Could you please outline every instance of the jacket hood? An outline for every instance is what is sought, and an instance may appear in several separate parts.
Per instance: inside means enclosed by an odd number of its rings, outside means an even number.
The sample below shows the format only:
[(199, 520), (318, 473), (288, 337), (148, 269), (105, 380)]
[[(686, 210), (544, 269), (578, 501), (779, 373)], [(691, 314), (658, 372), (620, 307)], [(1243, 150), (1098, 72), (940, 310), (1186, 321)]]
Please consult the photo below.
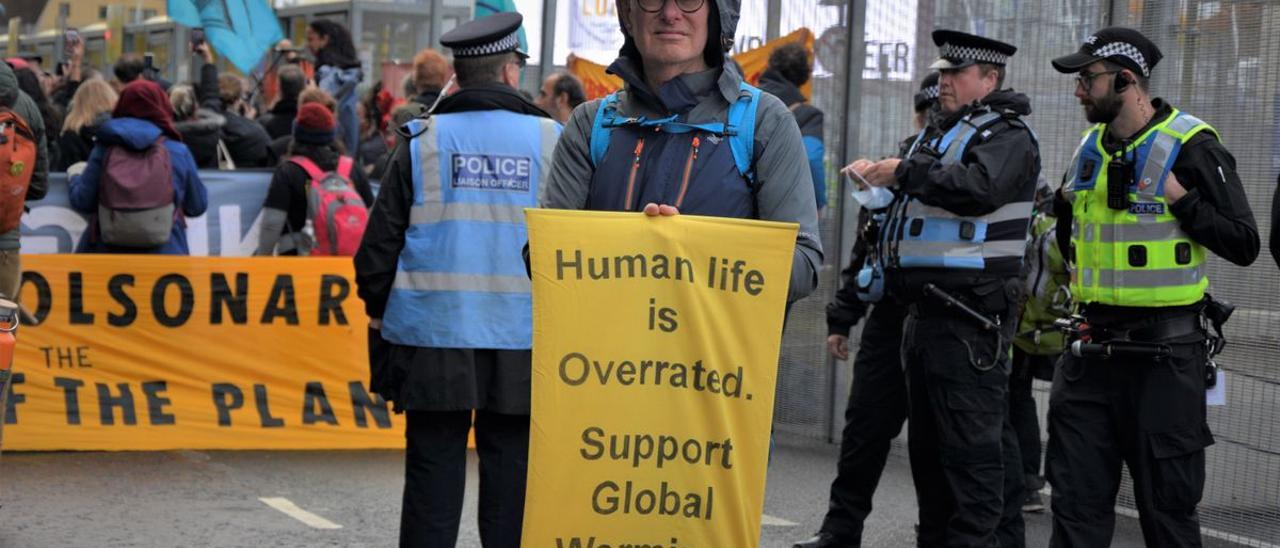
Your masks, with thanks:
[(995, 91), (979, 101), (967, 106), (952, 114), (945, 113), (936, 105), (929, 110), (929, 125), (940, 128), (949, 128), (966, 115), (981, 107), (987, 107), (994, 111), (1021, 116), (1028, 116), (1032, 111), (1029, 97), (1022, 93), (1009, 89)]
[(0, 61), (0, 106), (4, 106), (8, 108), (13, 108), (16, 103), (20, 91), (18, 85), (16, 75), (10, 66), (6, 63)]
[[(726, 59), (725, 53), (732, 49), (740, 12), (741, 0), (708, 0), (714, 9), (709, 15), (708, 41), (704, 51), (704, 57), (710, 67), (718, 67), (724, 64)], [(624, 9), (621, 5), (631, 0), (616, 0), (619, 19), (620, 29), (624, 36), (624, 43), (619, 53), (620, 57), (630, 57), (638, 62), (641, 58), (633, 38), (627, 30), (625, 23), (622, 19)]]
[(981, 103), (988, 106), (993, 110), (1009, 112), (1022, 116), (1030, 115), (1032, 111), (1030, 99), (1027, 95), (1010, 89), (994, 91), (981, 101)]
[(768, 69), (762, 73), (759, 82), (759, 87), (763, 90), (776, 96), (789, 106), (796, 103), (804, 102), (805, 98), (798, 87), (784, 77), (778, 72), (771, 69)]
[(133, 150), (143, 150), (151, 146), (162, 134), (161, 129), (152, 122), (137, 118), (115, 118), (107, 121), (97, 130), (96, 136), (99, 142), (109, 146), (123, 146)]
[(202, 108), (197, 110), (195, 117), (192, 119), (181, 121), (175, 121), (175, 127), (181, 133), (209, 133), (218, 131), (225, 123), (225, 117), (210, 110)]

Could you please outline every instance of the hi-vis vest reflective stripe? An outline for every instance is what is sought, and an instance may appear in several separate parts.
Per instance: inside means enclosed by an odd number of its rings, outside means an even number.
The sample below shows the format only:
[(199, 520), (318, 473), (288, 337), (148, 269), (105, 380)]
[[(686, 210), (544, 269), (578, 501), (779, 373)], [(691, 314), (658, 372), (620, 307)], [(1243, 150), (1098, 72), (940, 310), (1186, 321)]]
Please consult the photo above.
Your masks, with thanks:
[(1202, 299), (1208, 284), (1205, 248), (1192, 240), (1181, 230), (1163, 195), (1165, 178), (1172, 168), (1183, 145), (1200, 131), (1218, 132), (1202, 121), (1175, 109), (1170, 116), (1147, 131), (1123, 152), (1135, 161), (1135, 180), (1129, 191), (1129, 210), (1110, 209), (1107, 204), (1108, 166), (1117, 156), (1106, 153), (1101, 143), (1106, 127), (1100, 123), (1086, 133), (1064, 181), (1063, 193), (1073, 204), (1072, 242), (1075, 266), (1071, 287), (1076, 302), (1138, 307), (1159, 307), (1192, 304)]
[[(925, 205), (915, 198), (905, 197), (893, 206), (882, 244), (889, 265), (904, 268), (940, 268), (982, 271), (992, 259), (1006, 259), (1016, 262), (1011, 270), (1016, 271), (1024, 253), (1028, 226), (1032, 212), (1034, 186), (1029, 185), (1025, 201), (1011, 202), (985, 216), (967, 217), (952, 213), (942, 208)], [(977, 135), (989, 136), (992, 127), (1002, 119), (1001, 113), (987, 111), (965, 117), (940, 138), (929, 144), (943, 154), (940, 163), (944, 165), (959, 164), (972, 138)], [(908, 157), (924, 144), (925, 131), (922, 131), (908, 153)]]
[(520, 250), (527, 240), (523, 208), (536, 207), (539, 187), (548, 171), (561, 126), (549, 119), (503, 111), (480, 111), (438, 115), (410, 122), (413, 181), (413, 202), (394, 284), (383, 320), (382, 336), (395, 344), (442, 348), (530, 349), (531, 345), (531, 294)]

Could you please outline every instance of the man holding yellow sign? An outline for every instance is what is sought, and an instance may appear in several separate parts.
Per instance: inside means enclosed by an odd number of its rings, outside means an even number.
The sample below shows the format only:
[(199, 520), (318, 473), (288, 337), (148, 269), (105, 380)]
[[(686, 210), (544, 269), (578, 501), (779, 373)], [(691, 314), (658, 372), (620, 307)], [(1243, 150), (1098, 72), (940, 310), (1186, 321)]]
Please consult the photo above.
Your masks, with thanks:
[[(738, 20), (739, 0), (617, 0), (625, 41), (620, 56), (608, 69), (625, 81), (625, 89), (574, 110), (557, 147), (540, 203), (546, 208), (644, 212), (648, 217), (693, 214), (707, 217), (644, 220), (619, 214), (530, 211), (530, 259), (534, 280), (534, 361), (529, 481), (523, 544), (527, 546), (590, 546), (637, 543), (659, 546), (754, 546), (758, 544), (777, 358), (785, 305), (813, 292), (822, 260), (811, 177), (798, 127), (783, 102), (749, 85), (725, 61)], [(711, 217), (781, 221), (759, 224)]]

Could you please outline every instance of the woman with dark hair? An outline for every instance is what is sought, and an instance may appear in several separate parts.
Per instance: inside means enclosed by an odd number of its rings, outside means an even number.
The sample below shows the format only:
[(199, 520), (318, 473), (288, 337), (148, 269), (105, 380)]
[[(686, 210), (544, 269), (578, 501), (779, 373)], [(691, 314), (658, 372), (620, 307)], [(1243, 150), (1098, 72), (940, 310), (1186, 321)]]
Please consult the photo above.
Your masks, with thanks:
[[(157, 83), (141, 79), (124, 86), (110, 119), (97, 130), (96, 142), (82, 173), (69, 179), (69, 202), (75, 210), (92, 216), (93, 220), (77, 247), (76, 253), (141, 253), (183, 255), (189, 254), (185, 218), (203, 215), (208, 206), (207, 191), (199, 177), (194, 159), (173, 122), (172, 107), (168, 97)], [(100, 190), (111, 166), (115, 165), (119, 148), (132, 155), (152, 151), (154, 147), (164, 147), (158, 162), (145, 165), (169, 165), (168, 173), (153, 172), (146, 175), (167, 178), (173, 189), (174, 216), (167, 241), (156, 247), (142, 248), (107, 244), (103, 237), (102, 224), (97, 216), (100, 210)], [(150, 187), (134, 179), (133, 184)], [(135, 161), (129, 165), (144, 165)]]
[(349, 31), (341, 25), (330, 20), (320, 19), (310, 23), (307, 34), (307, 45), (316, 58), (315, 78), (318, 86), (336, 99), (337, 105), (338, 138), (348, 150), (356, 150), (359, 145), (359, 122), (356, 110), (358, 100), (356, 89), (362, 79), (361, 63), (357, 56)]
[[(288, 157), (276, 167), (264, 202), (259, 243), (255, 255), (307, 255), (312, 244), (311, 237), (305, 230), (308, 219), (308, 203), (307, 194), (312, 178), (303, 164), (308, 161), (322, 172), (339, 171), (340, 164), (353, 164), (352, 160), (344, 156), (344, 147), (335, 140), (336, 124), (332, 113), (320, 103), (306, 103), (300, 107), (293, 126), (293, 140), (288, 149)], [(351, 169), (346, 175), (366, 205), (372, 205), (373, 195), (367, 179), (361, 169)]]
[[(35, 103), (39, 110), (45, 127), (45, 134), (51, 136), (61, 135), (62, 129), (62, 116), (60, 111), (50, 102), (38, 75), (29, 66), (14, 70), (17, 79), (19, 89), (26, 93)], [(59, 165), (58, 143), (56, 139), (49, 139), (47, 143), (49, 163), (50, 166)]]
[(380, 173), (385, 164), (390, 149), (395, 142), (388, 142), (387, 128), (391, 112), (396, 105), (396, 100), (390, 93), (382, 88), (382, 82), (377, 82), (364, 96), (358, 106), (358, 113), (360, 121), (360, 146), (355, 155), (366, 175), (373, 176)]

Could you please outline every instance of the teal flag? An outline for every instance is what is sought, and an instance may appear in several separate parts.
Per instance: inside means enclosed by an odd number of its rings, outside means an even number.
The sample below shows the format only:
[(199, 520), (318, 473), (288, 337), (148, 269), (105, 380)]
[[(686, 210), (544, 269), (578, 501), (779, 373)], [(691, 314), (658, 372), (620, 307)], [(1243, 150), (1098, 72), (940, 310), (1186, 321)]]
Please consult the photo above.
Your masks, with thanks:
[[(501, 12), (518, 12), (513, 0), (475, 0), (474, 19), (480, 19)], [(519, 46), (521, 51), (530, 52), (523, 24), (518, 32)]]
[(170, 18), (180, 24), (190, 27), (202, 27), (208, 41), (216, 52), (225, 57), (243, 73), (249, 74), (267, 51), (285, 37), (273, 10), (266, 0), (168, 0), (168, 13)]

